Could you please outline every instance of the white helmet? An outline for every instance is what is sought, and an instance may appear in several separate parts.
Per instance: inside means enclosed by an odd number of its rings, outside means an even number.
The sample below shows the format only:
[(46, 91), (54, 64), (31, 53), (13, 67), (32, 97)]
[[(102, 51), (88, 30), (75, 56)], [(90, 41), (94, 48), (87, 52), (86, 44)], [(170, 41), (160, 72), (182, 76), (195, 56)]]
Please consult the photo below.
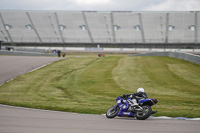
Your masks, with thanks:
[(138, 88), (137, 91), (137, 93), (141, 92), (145, 92), (143, 88)]

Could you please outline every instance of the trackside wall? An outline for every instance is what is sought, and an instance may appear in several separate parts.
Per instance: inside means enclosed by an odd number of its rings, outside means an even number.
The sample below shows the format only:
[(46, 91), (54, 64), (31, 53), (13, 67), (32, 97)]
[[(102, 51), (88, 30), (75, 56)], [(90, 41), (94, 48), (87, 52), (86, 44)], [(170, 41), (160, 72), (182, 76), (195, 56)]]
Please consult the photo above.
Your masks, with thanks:
[(5, 55), (20, 56), (56, 56), (56, 54), (50, 53), (45, 53), (31, 52), (16, 51), (12, 51), (0, 50), (0, 55)]
[(191, 54), (189, 53), (175, 52), (151, 52), (149, 53), (140, 54), (130, 55), (131, 56), (166, 56), (175, 58), (180, 59), (191, 62), (198, 64), (200, 64), (200, 56), (198, 55)]

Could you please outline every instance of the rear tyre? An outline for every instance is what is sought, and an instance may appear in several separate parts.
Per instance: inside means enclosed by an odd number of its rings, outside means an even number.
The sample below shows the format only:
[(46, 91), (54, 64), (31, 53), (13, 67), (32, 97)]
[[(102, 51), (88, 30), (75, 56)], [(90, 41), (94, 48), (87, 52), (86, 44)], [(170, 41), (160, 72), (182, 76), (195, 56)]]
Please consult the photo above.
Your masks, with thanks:
[(119, 111), (119, 107), (117, 106), (116, 108), (116, 104), (115, 106), (113, 106), (107, 110), (106, 115), (107, 118), (112, 118), (116, 117)]
[(152, 109), (151, 106), (147, 105), (142, 106), (143, 110), (141, 111), (137, 111), (136, 114), (135, 114), (137, 119), (140, 120), (144, 120), (148, 118), (152, 113)]

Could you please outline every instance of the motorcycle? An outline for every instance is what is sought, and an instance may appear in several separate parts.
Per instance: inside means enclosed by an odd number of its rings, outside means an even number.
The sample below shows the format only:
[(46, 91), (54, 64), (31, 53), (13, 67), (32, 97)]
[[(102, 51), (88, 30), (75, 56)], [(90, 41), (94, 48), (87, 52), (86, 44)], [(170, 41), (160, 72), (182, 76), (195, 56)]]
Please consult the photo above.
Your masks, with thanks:
[(128, 98), (120, 97), (120, 96), (116, 98), (117, 105), (115, 105), (109, 108), (106, 113), (106, 117), (109, 118), (113, 118), (117, 116), (122, 117), (135, 117), (139, 120), (144, 120), (148, 118), (151, 114), (154, 114), (158, 112), (156, 111), (152, 111), (151, 105), (157, 105), (155, 104), (159, 101), (155, 98), (145, 99), (140, 97), (136, 97), (137, 102), (138, 100), (138, 105), (140, 106), (133, 107), (130, 105), (134, 102), (132, 102), (130, 97)]

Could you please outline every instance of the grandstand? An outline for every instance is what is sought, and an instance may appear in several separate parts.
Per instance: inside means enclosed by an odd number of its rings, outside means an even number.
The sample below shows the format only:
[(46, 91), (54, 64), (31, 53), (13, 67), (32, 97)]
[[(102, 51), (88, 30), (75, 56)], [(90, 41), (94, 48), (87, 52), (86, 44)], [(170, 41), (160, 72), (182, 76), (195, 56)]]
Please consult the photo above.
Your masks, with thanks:
[(0, 10), (0, 40), (3, 45), (20, 46), (50, 46), (73, 47), (96, 47), (99, 45), (102, 47), (134, 48), (200, 48), (200, 11), (150, 11), (146, 12), (126, 11), (87, 11), (18, 11)]

